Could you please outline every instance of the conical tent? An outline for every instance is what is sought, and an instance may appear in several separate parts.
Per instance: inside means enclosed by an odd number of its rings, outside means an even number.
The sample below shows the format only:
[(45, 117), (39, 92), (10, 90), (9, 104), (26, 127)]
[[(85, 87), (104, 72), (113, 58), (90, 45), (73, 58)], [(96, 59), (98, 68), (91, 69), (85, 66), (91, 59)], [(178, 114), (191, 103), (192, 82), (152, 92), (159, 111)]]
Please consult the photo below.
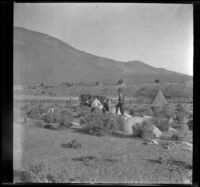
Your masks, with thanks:
[(161, 106), (167, 104), (168, 104), (168, 103), (161, 90), (159, 90), (152, 104), (153, 105), (157, 106)]

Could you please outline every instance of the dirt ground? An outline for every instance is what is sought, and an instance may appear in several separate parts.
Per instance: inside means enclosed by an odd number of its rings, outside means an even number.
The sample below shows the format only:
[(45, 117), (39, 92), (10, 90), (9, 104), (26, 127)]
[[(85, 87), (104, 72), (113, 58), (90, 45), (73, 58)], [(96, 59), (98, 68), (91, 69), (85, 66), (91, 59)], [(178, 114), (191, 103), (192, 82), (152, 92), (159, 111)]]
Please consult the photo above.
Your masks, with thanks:
[[(19, 176), (20, 172), (25, 171), (32, 173), (35, 177), (34, 182), (38, 181), (43, 182), (69, 183), (73, 182), (90, 183), (157, 183), (191, 183), (192, 161), (192, 154), (187, 152), (176, 154), (166, 149), (163, 149), (160, 145), (154, 144), (146, 145), (141, 138), (129, 137), (117, 132), (112, 136), (108, 136), (98, 137), (89, 135), (85, 133), (77, 126), (63, 130), (53, 130), (41, 128), (28, 123), (26, 124), (14, 123), (14, 162), (15, 182), (19, 181)], [(81, 148), (73, 149), (66, 148), (64, 145), (73, 140), (75, 140), (81, 144)], [(160, 159), (167, 160), (167, 162), (161, 162)]]

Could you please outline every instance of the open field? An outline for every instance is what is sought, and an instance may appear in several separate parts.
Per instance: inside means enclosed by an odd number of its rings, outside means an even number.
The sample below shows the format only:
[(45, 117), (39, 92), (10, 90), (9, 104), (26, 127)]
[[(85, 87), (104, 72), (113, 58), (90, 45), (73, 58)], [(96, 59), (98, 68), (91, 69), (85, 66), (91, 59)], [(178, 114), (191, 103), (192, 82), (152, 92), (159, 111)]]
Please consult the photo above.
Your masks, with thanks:
[(56, 96), (64, 100), (68, 98), (74, 99), (78, 98), (80, 94), (86, 94), (99, 95), (106, 96), (110, 98), (117, 98), (117, 87), (123, 87), (124, 92), (126, 99), (130, 99), (133, 103), (144, 103), (148, 104), (152, 102), (158, 90), (161, 89), (167, 99), (171, 103), (191, 103), (193, 100), (193, 86), (182, 83), (163, 83), (159, 84), (153, 83), (151, 84), (143, 84), (125, 85), (119, 86), (121, 85), (108, 85), (96, 86), (92, 85), (84, 86), (66, 86), (62, 85), (52, 86), (48, 85), (32, 87), (25, 87), (20, 90), (14, 89), (14, 96), (17, 98), (22, 97), (31, 99), (35, 97), (40, 99), (45, 98), (54, 99)]
[[(113, 135), (107, 135), (99, 137), (90, 135), (81, 129), (81, 126), (74, 125), (69, 128), (53, 130), (44, 128), (38, 125), (39, 120), (27, 118), (28, 120), (24, 121), (18, 113), (14, 119), (14, 174), (16, 182), (44, 182), (69, 183), (73, 182), (90, 183), (173, 183), (179, 184), (182, 183), (191, 183), (192, 171), (192, 153), (187, 150), (181, 150), (173, 151), (169, 149), (165, 149), (159, 144), (145, 144), (143, 138), (128, 136), (118, 131), (114, 132)], [(72, 105), (68, 105), (66, 101), (47, 100), (46, 102), (42, 101), (37, 102), (42, 106), (50, 107), (55, 106), (62, 108), (66, 108), (70, 110), (74, 116), (73, 120), (78, 124), (81, 120), (76, 116), (77, 112)], [(36, 101), (30, 101), (15, 100), (15, 113), (22, 106), (28, 105), (32, 106)], [(71, 148), (65, 146), (73, 140), (79, 142), (82, 146), (78, 148)], [(192, 142), (192, 131), (189, 131), (183, 141)], [(171, 140), (160, 139), (160, 142), (171, 142)]]
[[(182, 160), (177, 159), (175, 155), (157, 145), (144, 145), (142, 139), (126, 137), (119, 134), (113, 137), (97, 137), (88, 135), (75, 128), (60, 131), (48, 130), (32, 126), (30, 127), (23, 128), (24, 137), (22, 135), (22, 152), (21, 156), (14, 164), (19, 165), (20, 159), (22, 160), (21, 168), (17, 168), (19, 172), (22, 168), (28, 171), (35, 172), (35, 175), (43, 182), (45, 182), (45, 177), (49, 175), (54, 182), (60, 182), (105, 183), (183, 183), (188, 172), (191, 172), (192, 164), (191, 156), (187, 152), (182, 154), (184, 155)], [(72, 140), (73, 138), (81, 143), (82, 147), (79, 149), (65, 149), (62, 145)], [(159, 163), (159, 157), (163, 157), (167, 158), (172, 162), (168, 165)], [(15, 123), (14, 130), (16, 133), (19, 129)], [(36, 170), (38, 166), (40, 169)], [(85, 160), (84, 158), (89, 158)]]

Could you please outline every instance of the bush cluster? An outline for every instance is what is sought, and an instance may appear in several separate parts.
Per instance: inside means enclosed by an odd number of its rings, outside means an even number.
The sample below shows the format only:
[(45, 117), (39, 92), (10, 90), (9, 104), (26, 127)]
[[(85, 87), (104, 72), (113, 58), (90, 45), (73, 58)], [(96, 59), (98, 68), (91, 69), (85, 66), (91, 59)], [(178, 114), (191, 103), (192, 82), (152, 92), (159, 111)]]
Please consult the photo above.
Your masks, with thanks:
[(176, 133), (172, 135), (172, 140), (180, 141), (183, 140), (184, 137), (183, 137), (181, 133)]
[(108, 133), (109, 134), (111, 133), (118, 128), (118, 124), (117, 117), (110, 113), (103, 113), (101, 110), (97, 109), (91, 112), (87, 113), (87, 115), (83, 116), (82, 119), (82, 124), (84, 124), (86, 129), (88, 130), (88, 133), (90, 133), (94, 131), (95, 134), (99, 134), (104, 135)]
[(61, 122), (62, 117), (60, 113), (56, 112), (51, 112), (46, 114), (41, 118), (43, 119), (45, 123), (57, 123)]
[[(59, 127), (68, 127), (72, 125), (71, 122), (73, 119), (72, 113), (67, 109), (61, 109), (64, 107), (60, 107), (59, 103), (55, 103), (51, 104), (47, 103), (40, 103), (42, 102), (36, 103), (36, 104), (31, 101), (27, 103), (22, 107), (22, 111), (24, 111), (26, 116), (29, 118), (34, 119), (41, 120), (49, 125), (57, 123)], [(54, 108), (54, 112), (49, 112), (50, 107), (51, 108)]]
[(73, 124), (71, 123), (73, 119), (72, 113), (67, 110), (63, 110), (60, 112), (50, 112), (46, 114), (44, 114), (42, 118), (44, 122), (49, 124), (53, 124), (57, 123), (58, 124), (58, 128), (65, 127), (69, 127)]
[(186, 107), (185, 107), (181, 104), (177, 104), (176, 106), (175, 113), (175, 117), (176, 115), (175, 120), (177, 124), (178, 125), (182, 125), (187, 117), (189, 117), (189, 112)]
[(150, 140), (155, 138), (155, 134), (153, 132), (153, 121), (151, 120), (145, 120), (142, 125), (142, 137), (146, 140)]
[(147, 106), (143, 106), (136, 105), (132, 106), (129, 110), (129, 114), (133, 116), (138, 116), (142, 117), (146, 115), (152, 116), (153, 113), (152, 112), (151, 107)]
[(186, 122), (184, 123), (180, 126), (180, 128), (178, 132), (172, 135), (172, 139), (175, 140), (181, 141), (182, 140), (186, 137), (189, 129), (188, 125)]
[(84, 118), (90, 114), (91, 110), (91, 108), (87, 106), (83, 106), (79, 108), (78, 111), (78, 116), (76, 117), (80, 117)]
[(154, 138), (155, 138), (155, 136), (153, 132), (153, 121), (151, 120), (146, 120), (141, 124), (137, 124), (134, 126), (133, 127), (134, 134), (139, 137), (141, 137), (145, 139), (146, 140), (150, 140)]
[(40, 105), (32, 105), (34, 106), (29, 106), (26, 111), (27, 112), (25, 112), (27, 117), (29, 118), (36, 119), (40, 119), (41, 115), (43, 112), (43, 111)]
[(137, 90), (134, 94), (134, 97), (148, 98), (149, 100), (153, 101), (159, 89), (162, 91), (166, 98), (192, 98), (193, 96), (193, 89), (191, 89), (191, 86), (186, 85), (188, 84), (180, 83), (176, 83), (178, 84), (173, 84), (169, 85), (165, 84), (161, 85), (156, 84), (152, 85), (146, 85), (138, 89)]
[(163, 106), (153, 106), (151, 107), (154, 118), (155, 117), (166, 119), (170, 119), (174, 114), (174, 109), (168, 104), (167, 104)]
[(71, 122), (73, 119), (72, 113), (68, 110), (62, 110), (61, 113), (61, 121), (60, 125), (63, 126), (71, 126)]
[(169, 120), (166, 118), (162, 119), (164, 118), (153, 117), (152, 120), (153, 123), (159, 130), (164, 131), (168, 131), (170, 127)]

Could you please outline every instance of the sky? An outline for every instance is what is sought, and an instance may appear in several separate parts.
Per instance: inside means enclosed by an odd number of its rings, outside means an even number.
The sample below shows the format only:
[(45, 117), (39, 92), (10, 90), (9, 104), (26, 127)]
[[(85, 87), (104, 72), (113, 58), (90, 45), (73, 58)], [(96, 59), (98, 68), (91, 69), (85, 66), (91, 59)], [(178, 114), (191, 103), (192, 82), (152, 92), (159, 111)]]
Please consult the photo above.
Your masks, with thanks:
[(98, 56), (106, 57), (112, 59), (124, 62), (138, 60), (157, 68), (162, 68), (190, 75), (193, 75), (193, 9), (192, 4), (163, 4), (153, 3), (149, 4), (145, 3), (14, 3), (14, 26), (23, 27), (35, 31), (48, 34), (61, 40), (76, 48)]

